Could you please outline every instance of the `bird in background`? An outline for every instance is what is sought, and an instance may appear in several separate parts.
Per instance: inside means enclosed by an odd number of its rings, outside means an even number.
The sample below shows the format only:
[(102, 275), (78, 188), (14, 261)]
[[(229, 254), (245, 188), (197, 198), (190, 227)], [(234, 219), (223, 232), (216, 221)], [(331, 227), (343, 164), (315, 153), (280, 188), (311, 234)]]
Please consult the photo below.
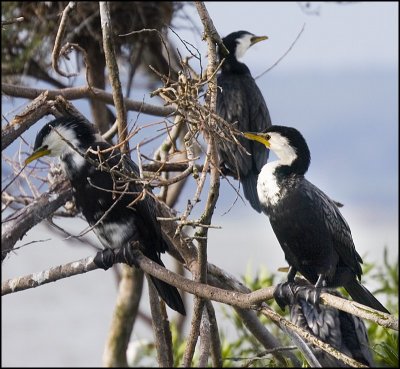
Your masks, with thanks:
[[(93, 125), (84, 120), (69, 116), (63, 116), (48, 123), (39, 131), (36, 137), (33, 153), (25, 160), (26, 164), (46, 155), (59, 157), (63, 168), (71, 184), (74, 198), (78, 209), (84, 216), (105, 249), (96, 255), (94, 261), (99, 268), (108, 269), (117, 259), (114, 254), (114, 250), (119, 250), (119, 256), (130, 265), (134, 265), (135, 261), (130, 252), (133, 243), (139, 243), (144, 255), (163, 267), (160, 255), (169, 249), (169, 242), (163, 237), (160, 224), (156, 218), (156, 202), (150, 193), (144, 195), (143, 185), (137, 181), (128, 180), (123, 173), (128, 173), (135, 178), (140, 179), (139, 169), (135, 163), (126, 155), (121, 156), (120, 152), (102, 139)], [(153, 283), (157, 290), (160, 297), (173, 309), (184, 315), (185, 311), (184, 305), (178, 290), (174, 287), (154, 277), (150, 276)], [(113, 174), (106, 170), (107, 166), (114, 169)]]
[[(225, 59), (222, 65), (220, 73), (217, 78), (218, 91), (217, 96), (217, 114), (239, 131), (254, 131), (261, 132), (272, 125), (268, 109), (262, 94), (250, 72), (249, 68), (239, 60), (251, 46), (268, 38), (267, 36), (258, 36), (246, 31), (238, 31), (230, 34), (221, 40), (229, 52), (229, 55), (223, 55), (223, 51), (219, 48), (219, 60)], [(250, 155), (239, 149), (236, 143), (232, 142), (222, 141), (218, 148), (222, 172), (226, 172), (226, 168), (232, 173), (237, 175), (243, 187), (244, 196), (258, 213), (262, 211), (257, 194), (257, 178), (261, 169), (268, 159), (269, 152), (260, 143), (248, 141), (242, 137), (238, 137), (239, 142)]]
[[(313, 302), (313, 286), (309, 285), (308, 282), (296, 279), (296, 283), (284, 284), (279, 289), (279, 297), (282, 303), (289, 306), (291, 322), (305, 330), (349, 357), (369, 367), (374, 366), (373, 358), (369, 346), (369, 342), (366, 328), (363, 320), (356, 316), (326, 305), (321, 305), (319, 309), (316, 309)], [(349, 366), (326, 352), (311, 344), (307, 344), (322, 367), (346, 367)], [(329, 289), (323, 291), (342, 298), (344, 297), (335, 290)]]
[(289, 264), (288, 282), (293, 282), (297, 271), (316, 287), (315, 303), (319, 300), (319, 295), (321, 287), (336, 287), (343, 286), (355, 301), (386, 313), (390, 313), (360, 282), (362, 271), (361, 265), (362, 259), (356, 251), (349, 226), (340, 212), (336, 203), (317, 187), (307, 180), (305, 176), (310, 164), (310, 151), (304, 138), (298, 130), (291, 127), (272, 125), (262, 133), (243, 133), (246, 138), (260, 142), (277, 155), (278, 160), (270, 162), (264, 165), (258, 177), (257, 189), (260, 202), (263, 212), (268, 216), (274, 232), (285, 254), (285, 258)]

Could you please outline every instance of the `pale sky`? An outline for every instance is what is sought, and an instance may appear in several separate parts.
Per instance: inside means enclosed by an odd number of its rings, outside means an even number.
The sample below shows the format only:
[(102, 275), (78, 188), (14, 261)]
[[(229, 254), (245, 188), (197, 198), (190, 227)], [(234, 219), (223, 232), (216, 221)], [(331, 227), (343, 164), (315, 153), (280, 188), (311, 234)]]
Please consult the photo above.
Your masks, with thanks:
[[(205, 2), (206, 6), (217, 30), (222, 37), (236, 30), (246, 30), (258, 35), (267, 35), (269, 40), (252, 48), (244, 58), (243, 61), (252, 65), (253, 69), (271, 65), (288, 50), (305, 23), (305, 29), (301, 37), (290, 53), (282, 63), (281, 68), (337, 68), (341, 66), (370, 67), (374, 65), (381, 66), (398, 66), (398, 2), (351, 2), (347, 4), (338, 4), (334, 2), (314, 2), (313, 9), (319, 8), (319, 15), (310, 15), (302, 10), (297, 2)], [(185, 10), (200, 27), (200, 21), (195, 8), (185, 7)]]

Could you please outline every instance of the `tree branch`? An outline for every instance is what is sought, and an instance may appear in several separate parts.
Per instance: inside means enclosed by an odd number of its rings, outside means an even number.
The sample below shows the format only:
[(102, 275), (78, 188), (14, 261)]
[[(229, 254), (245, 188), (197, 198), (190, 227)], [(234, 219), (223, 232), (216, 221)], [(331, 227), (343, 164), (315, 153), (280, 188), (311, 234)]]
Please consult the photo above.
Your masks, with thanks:
[(103, 38), (103, 45), (106, 63), (109, 73), (109, 78), (112, 88), (113, 99), (116, 110), (118, 125), (118, 141), (124, 143), (121, 148), (122, 153), (126, 153), (129, 152), (129, 146), (127, 140), (127, 130), (126, 113), (119, 74), (118, 64), (117, 64), (112, 35), (111, 20), (108, 3), (104, 1), (99, 1), (101, 25)]
[(52, 66), (55, 71), (62, 76), (69, 78), (78, 75), (75, 73), (69, 74), (59, 69), (58, 60), (60, 55), (61, 49), (61, 44), (64, 33), (67, 26), (67, 21), (69, 13), (76, 8), (76, 2), (70, 1), (62, 13), (62, 15), (60, 23), (55, 40), (52, 55)]
[[(103, 90), (94, 87), (84, 86), (61, 89), (38, 89), (2, 83), (2, 92), (9, 96), (32, 99), (37, 98), (42, 92), (47, 92), (49, 99), (54, 99), (60, 95), (69, 100), (75, 100), (85, 98), (93, 98), (106, 103), (113, 105), (114, 103), (112, 94), (108, 93)], [(174, 113), (176, 109), (172, 107), (163, 107), (149, 104), (139, 101), (135, 101), (130, 99), (124, 98), (124, 103), (127, 110), (140, 112), (146, 114), (165, 117)]]
[(128, 367), (126, 354), (127, 346), (129, 342), (131, 335), (139, 310), (139, 304), (141, 299), (143, 283), (143, 271), (123, 264), (122, 269), (122, 277), (119, 283), (118, 294), (111, 323), (111, 327), (109, 331), (103, 354), (102, 362), (105, 367)]
[(63, 181), (56, 184), (50, 191), (43, 194), (32, 202), (32, 203), (8, 216), (2, 223), (2, 237), (1, 241), (2, 255), (2, 261), (13, 248), (16, 242), (24, 236), (30, 229), (53, 213), (67, 201), (72, 198), (72, 192), (66, 181)]

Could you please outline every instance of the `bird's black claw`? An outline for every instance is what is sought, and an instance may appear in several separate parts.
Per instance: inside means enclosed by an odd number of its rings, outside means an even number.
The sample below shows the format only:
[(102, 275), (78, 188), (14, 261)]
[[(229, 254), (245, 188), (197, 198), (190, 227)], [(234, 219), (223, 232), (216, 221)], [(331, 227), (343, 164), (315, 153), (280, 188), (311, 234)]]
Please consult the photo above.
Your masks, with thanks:
[(94, 262), (96, 266), (105, 270), (106, 270), (113, 266), (116, 261), (116, 257), (114, 252), (111, 248), (107, 248), (103, 250), (98, 252), (94, 258)]
[(116, 254), (116, 262), (123, 263), (128, 264), (126, 265), (138, 267), (138, 264), (134, 255), (132, 251), (133, 251), (132, 245), (128, 244), (118, 250)]
[(286, 306), (292, 304), (294, 300), (293, 283), (291, 282), (284, 282), (286, 283), (281, 283), (277, 285), (274, 291), (273, 295), (275, 300), (281, 309), (284, 311)]

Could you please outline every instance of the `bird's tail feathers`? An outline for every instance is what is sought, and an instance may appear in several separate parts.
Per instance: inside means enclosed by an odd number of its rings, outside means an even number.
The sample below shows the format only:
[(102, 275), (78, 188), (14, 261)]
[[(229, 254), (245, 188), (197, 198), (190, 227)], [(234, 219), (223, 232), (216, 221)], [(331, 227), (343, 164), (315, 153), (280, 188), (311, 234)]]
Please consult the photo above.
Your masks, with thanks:
[(256, 175), (248, 175), (250, 176), (240, 178), (243, 188), (244, 195), (245, 197), (249, 202), (253, 208), (255, 210), (260, 213), (262, 211), (257, 191), (257, 180), (258, 176)]
[(176, 287), (170, 285), (163, 281), (152, 276), (150, 276), (153, 283), (159, 295), (165, 302), (170, 308), (178, 312), (183, 315), (186, 315), (185, 308), (181, 297)]
[[(173, 286), (161, 280), (156, 278), (157, 277), (150, 276), (153, 283), (159, 295), (165, 302), (170, 308), (178, 312), (183, 315), (186, 315), (185, 308), (181, 297), (176, 287)], [(145, 255), (146, 256), (161, 266), (165, 267), (158, 253), (152, 253), (146, 252)]]
[(361, 304), (366, 305), (377, 310), (390, 314), (390, 312), (373, 296), (371, 292), (367, 290), (364, 286), (359, 283), (359, 282), (355, 280), (345, 285), (345, 288), (350, 295), (353, 299), (355, 301)]

